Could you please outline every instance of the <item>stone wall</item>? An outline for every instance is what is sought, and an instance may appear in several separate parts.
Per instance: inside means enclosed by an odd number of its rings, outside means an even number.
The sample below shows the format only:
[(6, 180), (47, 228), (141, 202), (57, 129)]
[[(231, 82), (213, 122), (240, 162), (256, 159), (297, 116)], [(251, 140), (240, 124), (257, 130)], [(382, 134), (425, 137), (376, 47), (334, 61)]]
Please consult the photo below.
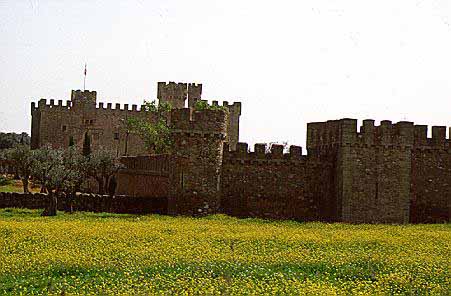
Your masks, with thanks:
[[(58, 197), (58, 210), (65, 211), (69, 211), (71, 207), (75, 211), (104, 212), (119, 213), (142, 214), (148, 214), (152, 213), (167, 214), (167, 198), (151, 198), (119, 195), (111, 197), (107, 195), (83, 194), (78, 194), (72, 202), (64, 195)], [(18, 193), (0, 192), (0, 208), (17, 208), (40, 209), (44, 209), (48, 201), (48, 194), (32, 193), (25, 194), (23, 193)]]
[(217, 212), (220, 205), (220, 177), (222, 161), (223, 145), (226, 133), (228, 111), (220, 110), (206, 110), (193, 112), (191, 108), (171, 110), (171, 125), (173, 132), (174, 151), (172, 161), (170, 179), (169, 213), (187, 215), (203, 215)]
[[(95, 100), (95, 92), (90, 92), (72, 91), (72, 100), (63, 105), (62, 99), (56, 105), (54, 100), (47, 101), (42, 98), (38, 103), (38, 107), (32, 102), (32, 148), (37, 148), (46, 145), (50, 145), (55, 148), (65, 148), (69, 146), (70, 137), (73, 137), (76, 146), (82, 147), (86, 131), (91, 138), (91, 145), (94, 150), (100, 148), (109, 150), (116, 155), (142, 155), (147, 153), (143, 143), (139, 136), (127, 131), (124, 123), (130, 116), (145, 118), (151, 118), (150, 113), (140, 110), (136, 105), (132, 105), (130, 109), (128, 104), (123, 105), (117, 104), (113, 108), (111, 103), (105, 104), (101, 103), (97, 106)], [(84, 96), (90, 95), (91, 99), (87, 101), (83, 101)]]
[(416, 126), (414, 148), (412, 152), (411, 209), (411, 222), (416, 223), (437, 223), (445, 221), (450, 221), (451, 215), (451, 149), (450, 140), (446, 139), (446, 127), (432, 127), (432, 138), (427, 138), (427, 126)]
[(248, 152), (248, 144), (238, 142), (237, 151), (229, 151), (225, 147), (221, 179), (222, 197), (221, 206), (223, 211), (228, 214), (246, 217), (261, 217), (275, 219), (293, 219), (302, 221), (323, 220), (329, 220), (330, 199), (333, 195), (334, 185), (332, 167), (318, 159), (302, 156), (301, 147), (291, 145), (289, 154), (283, 154), (283, 145), (273, 145), (270, 153), (265, 153), (265, 144), (256, 144), (253, 152)]
[(169, 155), (157, 155), (155, 156), (147, 156), (125, 157), (120, 158), (121, 163), (126, 167), (120, 170), (117, 175), (117, 185), (116, 194), (122, 195), (146, 197), (151, 198), (156, 198), (167, 197), (169, 194)]
[(395, 223), (445, 221), (449, 221), (451, 194), (448, 184), (451, 183), (451, 169), (449, 141), (445, 138), (446, 132), (445, 127), (433, 127), (432, 138), (427, 139), (427, 127), (409, 122), (399, 122), (394, 124), (384, 119), (379, 126), (374, 126), (374, 120), (364, 120), (358, 132), (356, 119), (344, 119), (319, 123), (309, 123), (308, 128), (308, 143), (309, 155), (327, 151), (331, 154), (336, 153), (336, 167), (338, 216), (340, 221), (359, 223), (363, 222), (374, 223)]
[[(64, 148), (68, 147), (71, 136), (78, 147), (82, 147), (86, 131), (91, 139), (91, 145), (94, 150), (100, 148), (109, 150), (118, 156), (129, 155), (146, 155), (148, 152), (139, 136), (126, 129), (125, 121), (131, 117), (145, 118), (152, 120), (151, 112), (146, 112), (144, 106), (131, 105), (127, 104), (97, 103), (97, 92), (88, 90), (84, 91), (77, 90), (71, 92), (71, 99), (64, 104), (62, 100), (39, 100), (37, 105), (33, 102), (31, 106), (32, 124), (31, 131), (31, 148), (38, 148), (44, 145), (50, 145), (55, 148)], [(188, 98), (191, 107), (201, 98), (202, 84), (165, 82), (159, 82), (157, 96), (160, 102), (168, 102), (175, 108), (180, 109), (185, 108), (185, 102)], [(233, 149), (239, 137), (239, 119), (241, 112), (241, 103), (234, 103), (230, 105), (224, 102), (230, 114), (226, 141), (230, 140)]]

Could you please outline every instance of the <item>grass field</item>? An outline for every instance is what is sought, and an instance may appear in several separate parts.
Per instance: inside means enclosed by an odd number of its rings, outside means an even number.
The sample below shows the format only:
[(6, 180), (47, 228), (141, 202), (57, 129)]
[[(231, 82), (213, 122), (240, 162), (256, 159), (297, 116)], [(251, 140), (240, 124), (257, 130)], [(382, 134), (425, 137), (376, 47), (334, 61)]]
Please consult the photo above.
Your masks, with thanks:
[[(21, 181), (19, 180), (11, 180), (10, 179), (9, 184), (4, 185), (0, 185), (0, 192), (23, 192), (23, 186)], [(32, 186), (32, 184), (30, 184), (29, 189), (30, 192), (38, 192), (40, 191), (40, 187), (38, 186)]]
[(236, 219), (220, 215), (203, 218), (175, 218), (155, 215), (145, 216), (79, 213), (73, 214), (60, 214), (56, 217), (39, 217), (40, 211), (0, 209), (0, 293), (16, 295), (49, 294), (162, 294), (257, 295), (268, 294), (347, 295), (351, 294), (384, 295), (451, 295), (451, 225), (358, 225), (284, 222), (271, 222), (255, 219)]

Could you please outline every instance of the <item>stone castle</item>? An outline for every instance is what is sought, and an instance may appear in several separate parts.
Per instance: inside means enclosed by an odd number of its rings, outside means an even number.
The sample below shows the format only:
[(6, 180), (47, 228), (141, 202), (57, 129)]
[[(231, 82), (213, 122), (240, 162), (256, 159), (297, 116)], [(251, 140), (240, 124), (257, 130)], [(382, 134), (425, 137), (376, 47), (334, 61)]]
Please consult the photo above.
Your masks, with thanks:
[(302, 221), (337, 221), (357, 223), (417, 223), (450, 221), (451, 211), (451, 140), (446, 138), (446, 126), (432, 126), (432, 138), (427, 137), (427, 126), (414, 124), (406, 121), (395, 123), (385, 120), (376, 126), (374, 120), (365, 120), (358, 130), (356, 119), (343, 119), (307, 124), (307, 155), (303, 155), (301, 146), (291, 146), (286, 154), (282, 145), (272, 145), (269, 152), (265, 144), (256, 144), (251, 152), (247, 144), (239, 142), (239, 122), (242, 104), (223, 102), (224, 110), (208, 110), (196, 111), (193, 107), (201, 98), (202, 84), (170, 83), (159, 82), (157, 96), (160, 102), (169, 102), (174, 108), (169, 115), (174, 145), (174, 153), (167, 155), (148, 155), (140, 138), (126, 130), (123, 123), (129, 116), (150, 116), (143, 110), (138, 110), (136, 105), (120, 107), (96, 102), (96, 92), (84, 91), (72, 91), (71, 100), (64, 106), (61, 100), (57, 103), (40, 100), (37, 106), (32, 102), (32, 147), (36, 148), (48, 143), (55, 147), (67, 147), (71, 136), (81, 148), (85, 132), (91, 134), (93, 149), (110, 149), (120, 156), (125, 168), (119, 172), (117, 194), (165, 200), (165, 212), (171, 214), (200, 215), (220, 212), (243, 217), (260, 217), (276, 219), (292, 219)]

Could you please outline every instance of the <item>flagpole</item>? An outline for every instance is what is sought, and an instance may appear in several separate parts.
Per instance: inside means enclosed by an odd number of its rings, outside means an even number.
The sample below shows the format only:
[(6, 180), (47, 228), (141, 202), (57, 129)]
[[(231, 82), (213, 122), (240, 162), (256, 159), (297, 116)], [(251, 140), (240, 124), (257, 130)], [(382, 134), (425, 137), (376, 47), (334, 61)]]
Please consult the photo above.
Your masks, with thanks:
[(85, 85), (86, 87), (86, 73), (87, 75), (86, 63), (85, 63), (84, 78), (84, 92), (86, 90)]

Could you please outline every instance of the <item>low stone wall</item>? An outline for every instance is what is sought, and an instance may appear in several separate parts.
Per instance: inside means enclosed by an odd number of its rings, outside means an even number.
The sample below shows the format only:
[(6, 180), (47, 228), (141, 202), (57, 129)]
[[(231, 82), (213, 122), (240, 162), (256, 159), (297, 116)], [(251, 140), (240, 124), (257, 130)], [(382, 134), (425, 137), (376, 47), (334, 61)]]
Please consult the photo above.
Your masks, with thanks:
[[(167, 198), (153, 198), (129, 196), (119, 195), (111, 197), (107, 195), (85, 194), (77, 194), (72, 202), (67, 196), (63, 195), (58, 198), (58, 210), (65, 211), (69, 211), (71, 207), (75, 211), (104, 212), (119, 213), (142, 214), (156, 213), (161, 214), (167, 214)], [(0, 208), (17, 208), (44, 209), (48, 201), (48, 195), (39, 193), (27, 193), (29, 194), (20, 193), (0, 192)]]

